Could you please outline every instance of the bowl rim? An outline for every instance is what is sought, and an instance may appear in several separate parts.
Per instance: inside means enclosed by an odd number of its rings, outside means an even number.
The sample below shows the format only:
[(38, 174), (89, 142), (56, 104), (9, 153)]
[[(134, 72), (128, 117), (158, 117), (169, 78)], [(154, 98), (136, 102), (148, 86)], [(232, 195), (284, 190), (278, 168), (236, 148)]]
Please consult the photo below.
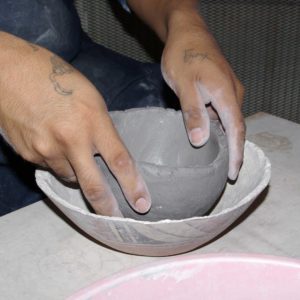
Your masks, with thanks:
[(59, 203), (65, 207), (77, 213), (97, 219), (105, 220), (110, 222), (115, 221), (123, 223), (129, 223), (133, 224), (136, 223), (142, 225), (174, 224), (179, 223), (183, 221), (187, 221), (200, 220), (215, 218), (219, 216), (228, 214), (229, 212), (233, 211), (246, 204), (253, 199), (255, 199), (258, 195), (268, 184), (270, 180), (271, 176), (271, 164), (269, 159), (259, 147), (252, 142), (246, 141), (245, 144), (245, 149), (248, 147), (257, 152), (258, 156), (260, 156), (262, 160), (261, 162), (263, 169), (263, 173), (261, 176), (262, 179), (258, 182), (254, 189), (237, 203), (231, 207), (225, 209), (215, 214), (211, 214), (206, 216), (197, 216), (184, 219), (165, 219), (157, 221), (145, 221), (137, 220), (130, 218), (112, 217), (100, 215), (95, 214), (74, 205), (61, 198), (57, 193), (52, 190), (46, 182), (46, 178), (42, 175), (45, 173), (48, 179), (50, 175), (55, 178), (51, 173), (45, 170), (36, 170), (35, 175), (37, 184), (44, 192), (46, 189), (49, 195), (55, 195), (55, 200), (49, 199), (55, 203), (53, 204)]
[(91, 297), (95, 296), (98, 291), (107, 290), (124, 283), (128, 282), (132, 279), (138, 278), (141, 276), (156, 274), (162, 271), (166, 274), (170, 274), (173, 270), (180, 270), (181, 267), (185, 267), (189, 265), (193, 265), (200, 270), (200, 268), (204, 266), (213, 268), (217, 264), (225, 265), (240, 264), (244, 266), (259, 266), (260, 268), (272, 266), (278, 267), (282, 267), (295, 270), (300, 270), (300, 259), (271, 254), (238, 252), (234, 253), (224, 252), (226, 253), (189, 254), (187, 255), (171, 257), (166, 257), (162, 259), (144, 263), (113, 273), (112, 274), (97, 280), (76, 291), (67, 298), (67, 300), (73, 300), (86, 299), (87, 296)]
[[(222, 162), (225, 156), (229, 157), (228, 150), (228, 146), (227, 142), (226, 135), (221, 129), (221, 123), (217, 120), (210, 120), (210, 126), (214, 127), (215, 131), (216, 140), (218, 145), (218, 150), (217, 154), (213, 160), (209, 164), (201, 166), (178, 167), (174, 166), (167, 166), (143, 161), (135, 160), (138, 165), (145, 168), (149, 170), (159, 170), (161, 175), (168, 174), (175, 171), (188, 174), (192, 173), (212, 173), (218, 165), (220, 161)], [(156, 107), (148, 107), (146, 108), (133, 108), (121, 111), (118, 110), (109, 112), (111, 116), (114, 115), (141, 112), (153, 113), (154, 111), (164, 112), (170, 115), (174, 115), (176, 118), (180, 115), (183, 121), (182, 113), (180, 110), (176, 110), (168, 108)], [(221, 151), (222, 148), (225, 151)], [(198, 148), (203, 147), (206, 143), (204, 145)]]

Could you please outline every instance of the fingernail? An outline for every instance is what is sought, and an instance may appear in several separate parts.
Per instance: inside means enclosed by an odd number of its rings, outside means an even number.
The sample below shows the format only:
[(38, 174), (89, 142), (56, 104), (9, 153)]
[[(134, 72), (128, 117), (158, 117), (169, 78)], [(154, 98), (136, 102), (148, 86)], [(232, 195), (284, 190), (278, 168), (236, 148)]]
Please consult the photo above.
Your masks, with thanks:
[(140, 198), (136, 201), (135, 206), (136, 210), (141, 213), (145, 213), (148, 212), (151, 206), (151, 203), (144, 198)]
[(190, 142), (191, 142), (193, 146), (198, 147), (199, 147), (205, 143), (207, 138), (206, 139), (205, 134), (201, 128), (193, 128), (189, 133)]

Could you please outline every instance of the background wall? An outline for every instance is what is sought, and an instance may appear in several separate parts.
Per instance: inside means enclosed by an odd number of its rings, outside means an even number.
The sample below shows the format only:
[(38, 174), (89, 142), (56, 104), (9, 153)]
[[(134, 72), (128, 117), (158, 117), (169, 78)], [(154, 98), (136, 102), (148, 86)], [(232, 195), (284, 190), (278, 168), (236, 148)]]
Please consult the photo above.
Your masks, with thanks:
[[(246, 97), (243, 109), (245, 116), (260, 111), (264, 111), (300, 123), (300, 0), (201, 0), (200, 9), (214, 35), (218, 41), (223, 51), (246, 88)], [(77, 8), (85, 31), (96, 41), (112, 49), (142, 61), (159, 61), (162, 46), (159, 40), (134, 16), (124, 11), (118, 4), (116, 0), (76, 0)]]

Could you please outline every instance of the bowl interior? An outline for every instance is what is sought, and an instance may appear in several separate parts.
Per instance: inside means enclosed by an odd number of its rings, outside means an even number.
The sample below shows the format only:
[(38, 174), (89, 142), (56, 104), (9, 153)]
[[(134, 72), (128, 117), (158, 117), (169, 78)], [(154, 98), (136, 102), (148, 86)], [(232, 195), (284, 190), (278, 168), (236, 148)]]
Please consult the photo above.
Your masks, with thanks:
[[(244, 161), (237, 180), (234, 184), (227, 183), (223, 193), (221, 197), (216, 205), (209, 215), (210, 216), (218, 215), (227, 210), (233, 209), (244, 202), (249, 201), (249, 197), (262, 185), (264, 188), (267, 184), (270, 177), (270, 164), (263, 152), (252, 143), (246, 141), (244, 156)], [(38, 184), (45, 193), (53, 200), (60, 203), (70, 211), (78, 209), (81, 213), (96, 217), (100, 219), (107, 217), (96, 215), (90, 211), (84, 198), (79, 188), (77, 187), (67, 185), (63, 182), (57, 179), (54, 175), (47, 171), (42, 170), (38, 170), (36, 175)], [(134, 221), (129, 219), (125, 218), (124, 221), (127, 222)], [(144, 222), (134, 220), (135, 222)], [(149, 222), (153, 224), (157, 222)]]

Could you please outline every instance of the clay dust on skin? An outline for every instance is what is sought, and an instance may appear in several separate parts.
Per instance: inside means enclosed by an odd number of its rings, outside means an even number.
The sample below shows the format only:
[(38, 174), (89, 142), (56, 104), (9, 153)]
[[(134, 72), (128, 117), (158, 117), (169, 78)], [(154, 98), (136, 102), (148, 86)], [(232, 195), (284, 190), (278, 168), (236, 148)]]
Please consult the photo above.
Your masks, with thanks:
[[(193, 128), (188, 130), (188, 127), (190, 116), (189, 112), (187, 111), (183, 114), (186, 126), (187, 133), (190, 141), (193, 146), (199, 147), (206, 143), (209, 138), (209, 130), (210, 132), (209, 123), (209, 116), (206, 110), (205, 105), (201, 100), (202, 99), (201, 90), (199, 95), (199, 90), (195, 85), (195, 90), (197, 93), (197, 105), (193, 105), (193, 108), (191, 109), (191, 113), (195, 114), (196, 112), (199, 116), (199, 121), (202, 126)], [(164, 80), (173, 91), (178, 97), (178, 94), (175, 82), (170, 78), (164, 69), (162, 64), (161, 70)], [(202, 98), (207, 100), (207, 97)], [(206, 87), (204, 91), (207, 91)], [(197, 110), (195, 113), (195, 108)], [(205, 95), (209, 93), (203, 94)]]
[[(222, 88), (217, 89), (211, 92), (209, 92), (207, 88), (201, 83), (199, 83), (199, 89), (201, 93), (205, 99), (209, 99), (206, 104), (212, 103), (211, 104), (217, 111), (220, 117), (223, 127), (227, 130), (228, 136), (227, 134), (229, 149), (229, 168), (228, 177), (234, 181), (237, 177), (240, 166), (240, 162), (242, 161), (242, 152), (244, 152), (239, 149), (243, 149), (243, 145), (237, 145), (235, 141), (238, 137), (238, 134), (235, 133), (237, 127), (233, 119), (233, 112), (236, 111), (236, 105), (222, 105), (224, 97), (224, 92)], [(238, 141), (238, 143), (244, 143), (244, 141)]]
[(229, 107), (226, 107), (223, 111), (222, 109), (221, 119), (227, 133), (229, 150), (229, 169), (228, 176), (231, 180), (235, 180), (237, 178), (241, 163), (242, 163), (243, 159), (243, 157), (244, 139), (241, 140), (239, 136), (240, 135), (238, 130), (239, 130), (238, 126), (235, 125), (232, 119), (232, 111), (234, 110)]
[[(188, 112), (184, 112), (184, 118), (187, 132), (189, 139), (193, 146), (199, 147), (206, 143), (209, 138), (209, 130), (210, 132), (209, 123), (209, 116), (205, 105), (209, 104), (213, 104), (216, 102), (215, 99), (222, 99), (224, 95), (222, 88), (215, 89), (211, 93), (202, 82), (197, 82), (195, 88), (197, 92), (197, 105), (194, 106), (194, 108), (197, 107), (199, 111), (199, 122), (201, 122), (201, 127), (195, 127), (189, 130), (188, 128), (189, 120), (190, 116)], [(162, 64), (161, 69), (162, 74), (164, 79), (169, 86), (174, 92), (178, 97), (178, 94), (175, 82), (169, 77)]]

